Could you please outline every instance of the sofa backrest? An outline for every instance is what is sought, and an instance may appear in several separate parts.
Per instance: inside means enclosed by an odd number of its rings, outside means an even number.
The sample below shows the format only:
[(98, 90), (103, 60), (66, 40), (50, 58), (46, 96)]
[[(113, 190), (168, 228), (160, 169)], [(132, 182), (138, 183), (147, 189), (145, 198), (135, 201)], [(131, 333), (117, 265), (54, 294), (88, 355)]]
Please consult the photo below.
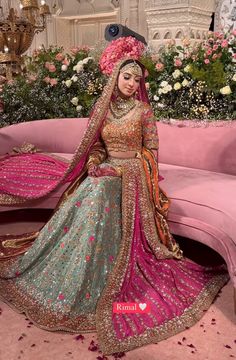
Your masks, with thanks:
[(229, 174), (236, 175), (236, 120), (228, 126), (215, 127), (211, 126), (205, 128), (201, 127), (197, 127), (193, 128), (189, 127), (180, 127), (156, 122), (159, 134), (160, 144), (159, 161), (164, 163), (202, 169)]
[[(157, 126), (160, 140), (159, 161), (164, 163), (196, 168), (225, 173), (236, 175), (236, 120), (231, 126), (225, 127), (219, 127), (197, 128), (172, 126), (157, 122)], [(50, 152), (67, 153), (73, 153), (78, 145), (86, 128), (87, 123), (87, 119), (83, 118), (76, 118), (72, 119), (59, 119), (41, 120), (17, 124), (0, 129), (0, 155), (5, 154), (11, 151), (13, 147), (22, 145), (25, 141), (33, 144), (44, 151)]]
[(34, 144), (40, 149), (46, 152), (67, 153), (73, 153), (80, 142), (87, 125), (88, 119), (86, 118), (66, 118), (64, 119), (56, 119), (38, 120), (16, 124), (6, 127), (0, 129), (0, 154), (5, 154), (11, 151), (13, 147), (20, 146), (25, 142)]

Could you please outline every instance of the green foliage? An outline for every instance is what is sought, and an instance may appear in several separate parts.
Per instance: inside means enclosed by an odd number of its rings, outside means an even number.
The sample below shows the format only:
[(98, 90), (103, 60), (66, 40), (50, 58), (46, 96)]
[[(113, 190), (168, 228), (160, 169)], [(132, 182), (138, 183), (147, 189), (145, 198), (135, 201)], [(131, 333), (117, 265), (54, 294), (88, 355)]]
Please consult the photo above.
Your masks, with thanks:
[[(207, 40), (193, 47), (185, 39), (182, 46), (176, 46), (173, 40), (167, 45), (159, 49), (158, 53), (149, 50), (144, 53), (140, 60), (147, 69), (146, 80), (151, 104), (158, 119), (168, 118), (185, 119), (208, 119), (209, 121), (217, 119), (236, 119), (236, 30), (225, 34), (217, 33), (210, 33)], [(42, 48), (34, 52), (33, 57), (25, 56), (24, 73), (15, 79), (0, 86), (0, 127), (29, 120), (71, 117), (87, 117), (100, 94), (107, 80), (100, 70), (99, 63), (98, 48), (91, 51), (88, 47), (76, 47), (71, 49), (71, 53), (65, 53), (61, 47), (52, 47), (48, 49)]]

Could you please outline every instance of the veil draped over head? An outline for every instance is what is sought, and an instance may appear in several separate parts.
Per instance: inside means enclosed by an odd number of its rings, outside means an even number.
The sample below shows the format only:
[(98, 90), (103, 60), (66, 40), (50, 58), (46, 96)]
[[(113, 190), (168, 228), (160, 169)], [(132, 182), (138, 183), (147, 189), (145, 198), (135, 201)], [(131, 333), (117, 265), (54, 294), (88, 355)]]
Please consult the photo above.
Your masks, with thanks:
[[(55, 210), (60, 206), (79, 184), (86, 173), (86, 163), (90, 150), (97, 141), (99, 137), (104, 120), (108, 111), (110, 102), (114, 93), (120, 69), (127, 61), (136, 61), (142, 69), (143, 76), (140, 80), (140, 86), (136, 96), (137, 99), (148, 103), (148, 97), (145, 85), (145, 67), (139, 62), (130, 58), (124, 58), (115, 65), (112, 73), (109, 77), (108, 81), (103, 90), (102, 94), (96, 103), (93, 110), (90, 115), (87, 127), (81, 141), (76, 150), (69, 164), (47, 154), (37, 153), (31, 153), (12, 155), (8, 155), (0, 160), (0, 206), (11, 206), (27, 204), (36, 199), (42, 198), (47, 196), (59, 186), (65, 183), (69, 183), (67, 188), (59, 201)], [(11, 248), (9, 254), (13, 255), (12, 248), (17, 248), (14, 256), (26, 251), (26, 249), (37, 236), (39, 232), (34, 232), (17, 236), (9, 235), (0, 236), (0, 247), (3, 242)], [(46, 165), (46, 174), (45, 178), (40, 178), (37, 174), (45, 172)], [(20, 167), (24, 172), (17, 171)], [(4, 259), (3, 255), (0, 259)]]
[[(98, 139), (103, 122), (106, 116), (115, 87), (120, 68), (127, 59), (123, 59), (117, 63), (114, 68), (113, 72), (103, 90), (102, 94), (98, 100), (90, 116), (87, 127), (82, 139), (75, 152), (72, 159), (69, 164), (54, 158), (48, 154), (42, 154), (38, 153), (30, 154), (20, 154), (12, 156), (6, 156), (0, 162), (0, 205), (14, 205), (27, 203), (31, 200), (47, 196), (51, 192), (57, 188), (61, 184), (72, 181), (82, 173), (90, 150), (93, 145)], [(144, 69), (143, 70), (143, 77), (141, 78), (140, 87), (137, 97), (144, 102), (148, 102), (148, 96), (145, 88)], [(47, 163), (47, 178), (40, 180), (35, 174)], [(14, 171), (18, 164), (24, 165), (25, 162), (24, 177), (18, 171)], [(25, 175), (30, 167), (30, 177)], [(18, 186), (13, 186), (17, 182)], [(40, 191), (38, 189), (40, 184)]]

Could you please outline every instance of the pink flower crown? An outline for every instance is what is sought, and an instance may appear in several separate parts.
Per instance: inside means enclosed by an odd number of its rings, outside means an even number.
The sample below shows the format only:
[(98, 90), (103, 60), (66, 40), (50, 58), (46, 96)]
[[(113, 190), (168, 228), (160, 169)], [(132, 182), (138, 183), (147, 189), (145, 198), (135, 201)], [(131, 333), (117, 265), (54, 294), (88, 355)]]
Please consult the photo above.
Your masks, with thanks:
[(103, 52), (100, 59), (99, 64), (102, 72), (107, 75), (111, 74), (116, 63), (123, 58), (131, 58), (137, 61), (141, 56), (145, 48), (144, 44), (133, 37), (129, 36), (130, 37), (121, 37), (117, 39), (110, 42), (110, 43)]

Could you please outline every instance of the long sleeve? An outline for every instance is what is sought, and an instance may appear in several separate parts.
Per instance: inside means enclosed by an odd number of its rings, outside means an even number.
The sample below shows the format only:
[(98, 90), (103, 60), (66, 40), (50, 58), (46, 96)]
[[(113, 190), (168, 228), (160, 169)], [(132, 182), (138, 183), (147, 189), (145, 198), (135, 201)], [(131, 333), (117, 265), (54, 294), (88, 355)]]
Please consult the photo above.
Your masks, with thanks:
[(98, 139), (98, 140), (92, 147), (89, 153), (87, 164), (88, 165), (98, 165), (102, 163), (106, 158), (107, 155), (106, 152), (105, 148), (101, 139)]
[(156, 119), (150, 106), (151, 105), (145, 104), (145, 107), (143, 112), (142, 123), (142, 128), (143, 146), (149, 149), (158, 150), (158, 147), (159, 143), (157, 130), (156, 125)]

